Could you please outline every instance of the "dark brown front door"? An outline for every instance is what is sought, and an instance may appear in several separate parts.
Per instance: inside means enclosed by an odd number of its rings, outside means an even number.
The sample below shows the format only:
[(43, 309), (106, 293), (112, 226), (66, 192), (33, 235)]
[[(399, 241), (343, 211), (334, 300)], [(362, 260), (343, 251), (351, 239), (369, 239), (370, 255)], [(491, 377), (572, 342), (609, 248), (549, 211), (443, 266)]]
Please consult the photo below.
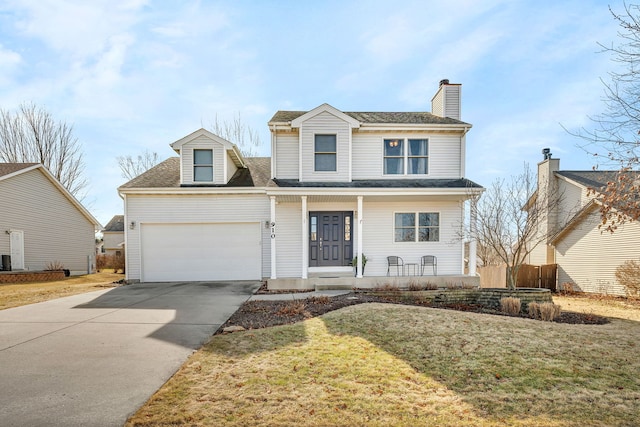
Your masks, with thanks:
[(309, 212), (310, 247), (309, 254), (309, 267), (335, 266), (347, 266), (351, 265), (352, 255), (352, 227), (353, 213), (348, 211), (346, 212)]

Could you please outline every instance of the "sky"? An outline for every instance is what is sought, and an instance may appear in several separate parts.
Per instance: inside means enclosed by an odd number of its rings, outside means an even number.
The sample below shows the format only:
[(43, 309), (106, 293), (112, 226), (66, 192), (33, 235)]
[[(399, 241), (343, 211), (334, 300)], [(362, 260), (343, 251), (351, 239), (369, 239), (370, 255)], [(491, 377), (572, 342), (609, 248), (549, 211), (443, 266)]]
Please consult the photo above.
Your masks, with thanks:
[(598, 45), (617, 43), (619, 29), (607, 7), (622, 13), (623, 1), (575, 0), (476, 0), (420, 1), (284, 0), (280, 1), (24, 0), (0, 0), (0, 108), (13, 111), (22, 103), (31, 102), (46, 109), (57, 120), (72, 124), (83, 151), (89, 185), (82, 202), (103, 225), (124, 209), (116, 188), (124, 183), (116, 156), (137, 155), (148, 149), (163, 159), (176, 155), (168, 144), (216, 121), (229, 121), (239, 114), (243, 122), (258, 133), (262, 142), (259, 155), (270, 156), (270, 137), (267, 123), (277, 110), (310, 110), (326, 102), (342, 111), (431, 111), (430, 101), (442, 78), (462, 85), (462, 120), (474, 126), (467, 135), (466, 177), (488, 188), (494, 180), (521, 173), (526, 162), (533, 168), (542, 159), (541, 148), (549, 147), (563, 170), (589, 170), (596, 161), (580, 147), (583, 142), (568, 132), (593, 125), (589, 118), (604, 112), (602, 81), (615, 66)]

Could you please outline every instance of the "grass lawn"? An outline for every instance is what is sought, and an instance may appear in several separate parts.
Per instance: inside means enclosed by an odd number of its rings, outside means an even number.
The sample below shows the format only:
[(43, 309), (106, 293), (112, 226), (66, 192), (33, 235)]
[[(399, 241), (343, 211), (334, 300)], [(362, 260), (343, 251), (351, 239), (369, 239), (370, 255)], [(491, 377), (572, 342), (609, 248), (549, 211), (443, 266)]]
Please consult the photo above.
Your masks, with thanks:
[(125, 277), (123, 274), (118, 274), (110, 272), (102, 272), (94, 274), (68, 277), (59, 281), (12, 284), (4, 284), (0, 285), (0, 309), (5, 309), (49, 300), (53, 299), (97, 290), (109, 286), (118, 286), (112, 283)]
[(348, 307), (296, 324), (216, 336), (190, 359), (128, 422), (128, 426), (192, 425), (197, 426), (407, 426), (637, 426), (640, 415), (640, 322), (616, 319), (606, 325), (571, 325), (440, 309), (375, 303)]

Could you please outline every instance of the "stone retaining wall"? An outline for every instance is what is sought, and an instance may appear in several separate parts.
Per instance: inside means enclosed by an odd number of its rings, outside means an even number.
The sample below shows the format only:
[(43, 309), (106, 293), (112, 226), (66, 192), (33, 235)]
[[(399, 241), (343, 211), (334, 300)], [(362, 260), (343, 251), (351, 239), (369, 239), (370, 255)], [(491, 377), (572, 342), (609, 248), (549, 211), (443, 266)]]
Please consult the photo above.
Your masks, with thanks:
[(500, 299), (508, 297), (513, 297), (521, 299), (521, 310), (526, 313), (527, 312), (529, 303), (534, 302), (543, 303), (548, 302), (552, 302), (552, 296), (549, 289), (528, 288), (519, 288), (514, 290), (495, 288), (487, 289), (459, 289), (415, 291), (364, 291), (366, 292), (381, 295), (393, 296), (403, 298), (419, 298), (430, 302), (435, 305), (442, 304), (452, 304), (479, 305), (491, 309), (500, 310)]
[(55, 270), (53, 271), (22, 271), (0, 272), (0, 284), (10, 284), (32, 282), (40, 282), (61, 280), (65, 278), (65, 274), (63, 270)]

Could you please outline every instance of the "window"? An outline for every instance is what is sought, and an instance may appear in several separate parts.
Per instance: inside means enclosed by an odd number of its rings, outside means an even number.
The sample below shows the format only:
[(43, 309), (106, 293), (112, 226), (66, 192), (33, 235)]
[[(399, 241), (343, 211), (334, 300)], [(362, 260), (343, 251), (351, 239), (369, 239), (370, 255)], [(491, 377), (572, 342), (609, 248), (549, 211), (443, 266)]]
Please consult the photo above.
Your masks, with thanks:
[(201, 182), (213, 182), (213, 150), (198, 149), (194, 149), (194, 181)]
[(426, 175), (428, 171), (428, 139), (397, 139), (384, 139), (384, 175), (415, 175), (419, 174)]
[(394, 227), (395, 231), (394, 242), (432, 242), (439, 241), (439, 213), (426, 213), (419, 212), (415, 213), (396, 213)]
[(337, 171), (336, 135), (315, 135), (314, 150), (314, 171)]

